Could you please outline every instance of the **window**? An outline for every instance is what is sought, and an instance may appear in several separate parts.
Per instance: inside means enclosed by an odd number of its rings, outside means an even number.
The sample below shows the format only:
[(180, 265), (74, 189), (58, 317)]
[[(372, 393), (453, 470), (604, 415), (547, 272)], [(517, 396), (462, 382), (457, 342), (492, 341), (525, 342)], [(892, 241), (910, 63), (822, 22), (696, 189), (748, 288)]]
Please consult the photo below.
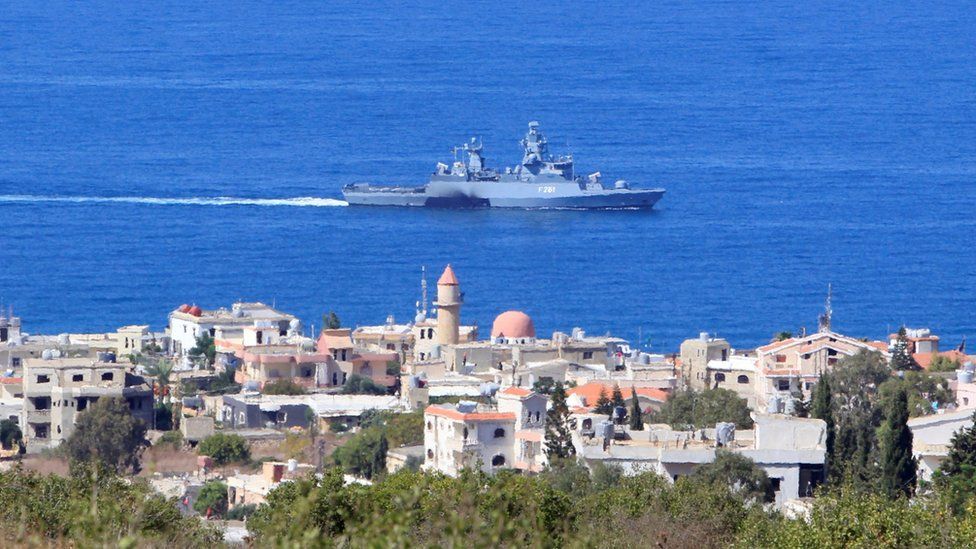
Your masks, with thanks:
[(47, 439), (49, 436), (49, 424), (34, 424), (33, 426), (35, 434), (35, 438), (42, 439)]
[(390, 343), (386, 345), (386, 349), (389, 350), (394, 350), (396, 349), (396, 345), (392, 343)]
[(838, 354), (837, 350), (833, 349), (828, 349), (828, 356), (835, 356)]
[(259, 345), (263, 343), (263, 332), (259, 331), (257, 331), (256, 336), (256, 341)]
[(748, 376), (744, 375), (739, 375), (737, 378), (737, 383), (742, 384), (748, 384), (749, 380)]
[(279, 336), (284, 337), (287, 335), (287, 330), (285, 329), (280, 329), (279, 332)]
[(715, 377), (716, 382), (721, 383), (726, 381), (726, 377), (724, 373), (717, 373), (716, 372)]
[(783, 479), (781, 478), (770, 478), (771, 485), (774, 492), (779, 492), (781, 488), (781, 483)]
[(72, 376), (72, 381), (75, 382), (82, 382), (83, 380), (83, 374), (75, 374), (73, 375)]
[(504, 455), (498, 454), (500, 455), (495, 455), (492, 459), (491, 464), (495, 467), (503, 466), (505, 463), (505, 459)]
[(785, 356), (787, 355), (776, 355), (774, 360), (778, 363), (781, 363), (786, 362), (787, 357)]
[(427, 451), (427, 455), (428, 459), (433, 459), (434, 455), (434, 453), (432, 449), (428, 449)]
[(313, 373), (311, 368), (307, 366), (301, 368), (301, 374), (300, 372), (301, 377), (307, 378), (312, 377)]
[(338, 374), (335, 372), (333, 372), (332, 377), (332, 385), (334, 386), (338, 385)]
[(52, 402), (50, 397), (37, 397), (29, 399), (32, 401), (35, 410), (48, 410), (52, 407)]
[(537, 411), (535, 413), (535, 420), (537, 423), (540, 419), (540, 413), (541, 412)]
[(37, 378), (37, 383), (41, 384), (44, 383), (49, 383), (50, 381), (50, 376), (48, 375), (38, 375)]
[(591, 430), (592, 428), (592, 420), (591, 418), (587, 418), (583, 420), (582, 424), (582, 428), (585, 430)]
[(12, 367), (20, 367), (21, 365), (21, 358), (19, 357), (15, 357), (11, 358), (11, 363)]
[(84, 398), (80, 398), (76, 400), (78, 401), (76, 406), (78, 411), (82, 411), (86, 409), (88, 401)]
[(101, 374), (101, 380), (104, 381), (112, 381), (114, 377), (114, 373), (112, 372), (105, 372)]
[(214, 337), (216, 333), (216, 329), (212, 327), (212, 328), (209, 329), (209, 335), (212, 337)]
[(722, 361), (726, 361), (728, 358), (728, 349), (722, 349), (721, 354), (721, 359)]
[(788, 380), (782, 380), (782, 379), (777, 381), (777, 386), (778, 390), (782, 391), (786, 391), (790, 390), (790, 381)]
[(464, 427), (463, 430), (463, 439), (466, 440), (467, 440), (469, 433), (469, 431), (467, 427)]
[(420, 338), (421, 340), (425, 339), (425, 330), (421, 329), (420, 332)]
[(504, 438), (505, 436), (505, 430), (502, 428), (497, 428), (494, 432), (494, 438)]
[(279, 411), (276, 416), (276, 421), (279, 423), (285, 423), (287, 420), (287, 414), (288, 413)]
[(583, 359), (585, 360), (592, 359), (593, 357), (593, 352), (591, 351), (584, 351), (583, 354)]
[(428, 331), (428, 339), (433, 339), (434, 337), (434, 330), (433, 328), (429, 328)]
[(428, 421), (427, 424), (427, 430), (432, 430), (432, 422)]

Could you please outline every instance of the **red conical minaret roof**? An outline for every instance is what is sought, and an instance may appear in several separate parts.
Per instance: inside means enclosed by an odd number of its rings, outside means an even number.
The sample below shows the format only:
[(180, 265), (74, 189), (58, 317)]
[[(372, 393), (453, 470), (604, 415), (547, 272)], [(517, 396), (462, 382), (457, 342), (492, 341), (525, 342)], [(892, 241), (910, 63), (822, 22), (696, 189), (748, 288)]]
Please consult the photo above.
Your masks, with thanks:
[(450, 264), (448, 264), (438, 281), (437, 285), (459, 285), (457, 278)]

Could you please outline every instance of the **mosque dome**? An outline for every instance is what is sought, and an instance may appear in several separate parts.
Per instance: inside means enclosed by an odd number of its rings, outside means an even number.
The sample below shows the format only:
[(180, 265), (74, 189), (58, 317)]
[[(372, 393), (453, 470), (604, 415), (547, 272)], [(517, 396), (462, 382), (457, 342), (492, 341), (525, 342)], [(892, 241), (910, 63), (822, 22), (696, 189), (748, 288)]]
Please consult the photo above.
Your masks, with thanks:
[(502, 313), (496, 317), (493, 323), (491, 333), (491, 338), (506, 338), (511, 339), (530, 338), (534, 338), (536, 334), (532, 319), (526, 314), (520, 311), (515, 311), (511, 310)]
[(178, 309), (179, 312), (183, 313), (187, 313), (190, 309), (190, 305), (186, 304), (182, 304)]
[(202, 316), (202, 310), (199, 306), (195, 305), (191, 306), (187, 312), (187, 313), (193, 316), (198, 317)]

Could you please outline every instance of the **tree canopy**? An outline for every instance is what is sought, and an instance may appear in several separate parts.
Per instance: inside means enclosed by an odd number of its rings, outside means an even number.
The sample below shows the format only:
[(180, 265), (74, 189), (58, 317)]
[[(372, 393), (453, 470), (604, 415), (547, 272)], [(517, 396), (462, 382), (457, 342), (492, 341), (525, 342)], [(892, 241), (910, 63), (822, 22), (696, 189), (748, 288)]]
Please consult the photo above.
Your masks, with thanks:
[(718, 422), (732, 422), (740, 429), (752, 429), (753, 423), (746, 400), (738, 396), (734, 391), (719, 388), (700, 391), (687, 390), (678, 392), (671, 396), (658, 412), (652, 414), (651, 418), (653, 422), (670, 424), (674, 429), (702, 428), (714, 427)]
[(215, 465), (219, 466), (231, 463), (239, 463), (248, 461), (250, 458), (250, 448), (247, 440), (239, 435), (218, 432), (202, 440), (199, 444), (197, 449), (199, 454), (211, 457)]
[(120, 398), (103, 397), (77, 415), (74, 430), (63, 446), (73, 465), (93, 463), (118, 472), (137, 471), (142, 450), (149, 445), (145, 437), (148, 428), (143, 421), (132, 416), (127, 401)]
[(342, 394), (360, 394), (383, 395), (389, 392), (387, 387), (377, 384), (370, 378), (355, 374), (348, 376), (342, 387)]
[(550, 460), (574, 457), (576, 452), (573, 444), (569, 426), (570, 412), (566, 400), (566, 393), (562, 383), (555, 383), (550, 399), (550, 407), (546, 414), (545, 437), (546, 454)]
[(307, 393), (306, 389), (291, 379), (280, 379), (270, 383), (266, 383), (263, 387), (261, 393), (269, 395), (301, 395)]
[(717, 483), (727, 487), (735, 494), (747, 502), (767, 503), (773, 501), (775, 495), (772, 484), (766, 472), (748, 457), (722, 449), (718, 449), (714, 462), (703, 464), (696, 469), (693, 476), (708, 483)]
[(208, 509), (211, 516), (223, 516), (227, 513), (228, 501), (227, 497), (228, 487), (224, 482), (217, 480), (213, 480), (205, 483), (201, 489), (196, 499), (193, 503), (194, 510), (203, 515), (208, 516)]

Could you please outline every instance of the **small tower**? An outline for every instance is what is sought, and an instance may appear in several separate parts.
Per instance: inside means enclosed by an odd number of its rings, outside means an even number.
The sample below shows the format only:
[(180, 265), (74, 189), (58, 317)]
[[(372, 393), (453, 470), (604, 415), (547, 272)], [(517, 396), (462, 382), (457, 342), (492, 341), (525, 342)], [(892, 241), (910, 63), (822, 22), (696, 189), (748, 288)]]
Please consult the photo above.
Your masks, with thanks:
[(457, 278), (451, 266), (448, 265), (438, 281), (437, 286), (437, 325), (436, 329), (437, 337), (437, 344), (442, 345), (457, 344), (459, 340), (460, 310), (462, 299)]

